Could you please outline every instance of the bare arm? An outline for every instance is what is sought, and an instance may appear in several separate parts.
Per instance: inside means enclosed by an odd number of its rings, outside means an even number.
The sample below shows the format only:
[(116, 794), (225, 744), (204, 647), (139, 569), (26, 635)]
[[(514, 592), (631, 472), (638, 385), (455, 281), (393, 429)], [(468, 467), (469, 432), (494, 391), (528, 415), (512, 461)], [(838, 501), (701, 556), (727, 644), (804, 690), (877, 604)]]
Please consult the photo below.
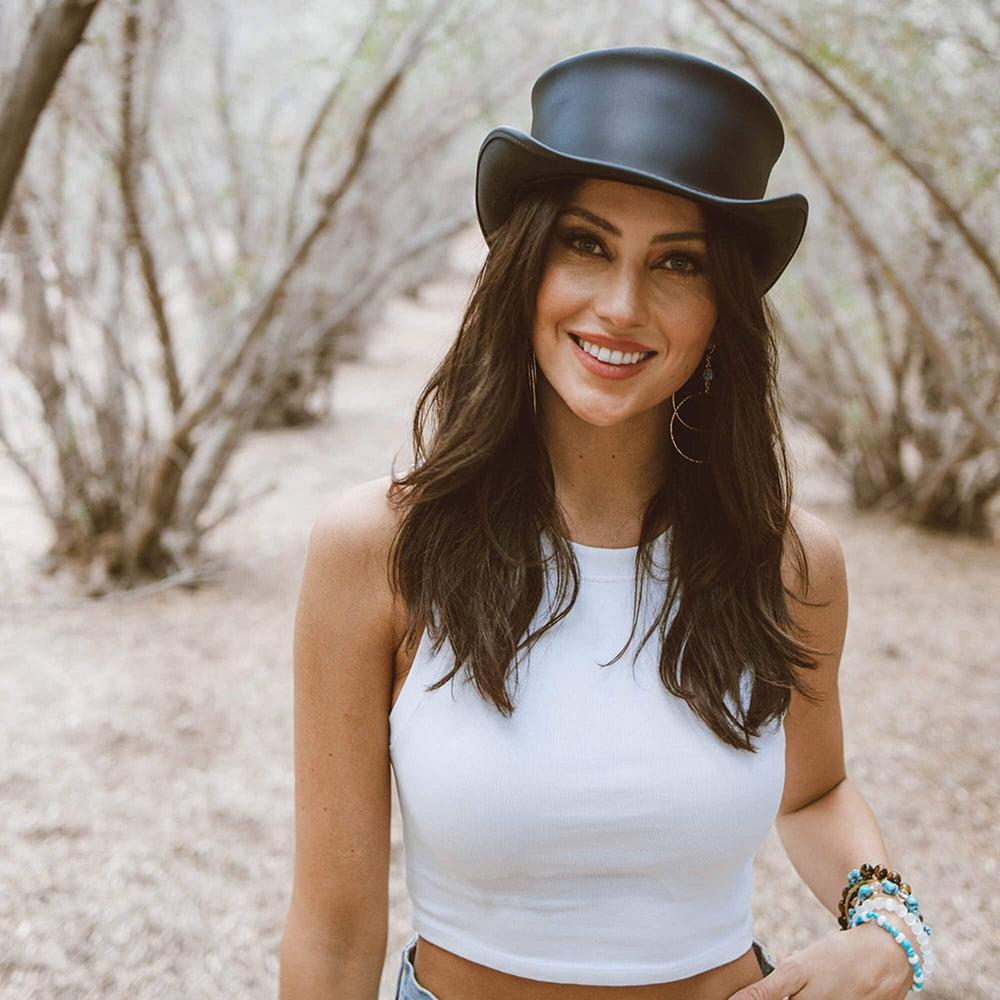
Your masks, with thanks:
[(384, 543), (387, 521), (383, 479), (347, 489), (318, 517), (311, 534), (295, 618), (294, 649), (295, 857), (292, 896), (280, 949), (279, 1000), (376, 1000), (386, 950), (391, 808), (387, 716), (391, 690), (393, 639), (391, 599), (384, 573)]
[[(848, 588), (844, 556), (836, 535), (818, 518), (801, 511), (797, 522), (810, 564), (809, 600), (826, 602), (825, 608), (794, 605), (796, 621), (810, 632), (807, 640), (828, 651), (817, 659), (820, 668), (808, 678), (826, 697), (822, 705), (812, 706), (795, 693), (784, 724), (786, 737), (786, 782), (775, 827), (788, 857), (805, 884), (835, 919), (838, 915), (838, 904), (849, 870), (866, 861), (893, 867), (889, 852), (875, 816), (859, 789), (846, 774), (839, 694), (839, 672), (848, 619)], [(850, 932), (870, 936), (874, 954), (880, 951), (889, 967), (908, 967), (905, 955), (892, 939), (878, 928), (865, 926)], [(899, 918), (889, 914), (886, 918), (905, 931), (906, 927)], [(786, 583), (799, 593), (799, 581), (793, 581), (790, 574)]]
[[(836, 917), (840, 890), (850, 868), (879, 845), (863, 832), (858, 843), (855, 815), (846, 829), (838, 824), (820, 831), (806, 818), (827, 810), (829, 803), (847, 798), (856, 806), (856, 795), (846, 776), (843, 733), (838, 683), (840, 663), (848, 619), (848, 591), (843, 553), (835, 534), (819, 519), (799, 509), (795, 522), (803, 541), (810, 568), (808, 600), (824, 602), (826, 606), (808, 607), (792, 602), (790, 607), (798, 625), (808, 630), (807, 640), (828, 652), (817, 658), (818, 669), (808, 675), (811, 683), (822, 693), (825, 702), (813, 707), (795, 692), (784, 724), (786, 739), (786, 780), (776, 826), (791, 863), (820, 902)], [(788, 570), (785, 582), (797, 595), (802, 593), (802, 582)]]

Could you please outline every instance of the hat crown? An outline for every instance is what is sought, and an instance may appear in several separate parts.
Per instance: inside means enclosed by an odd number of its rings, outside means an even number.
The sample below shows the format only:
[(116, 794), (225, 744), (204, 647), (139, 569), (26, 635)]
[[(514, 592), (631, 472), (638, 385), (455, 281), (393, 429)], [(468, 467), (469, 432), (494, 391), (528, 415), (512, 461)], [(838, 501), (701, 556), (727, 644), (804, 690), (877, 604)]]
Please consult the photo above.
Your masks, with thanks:
[(530, 134), (548, 147), (575, 157), (612, 162), (723, 198), (752, 199), (763, 198), (771, 171), (784, 146), (784, 132), (777, 112), (763, 93), (739, 75), (691, 54), (655, 47), (622, 47), (587, 51), (564, 59), (547, 68), (536, 80), (531, 91), (532, 122)]

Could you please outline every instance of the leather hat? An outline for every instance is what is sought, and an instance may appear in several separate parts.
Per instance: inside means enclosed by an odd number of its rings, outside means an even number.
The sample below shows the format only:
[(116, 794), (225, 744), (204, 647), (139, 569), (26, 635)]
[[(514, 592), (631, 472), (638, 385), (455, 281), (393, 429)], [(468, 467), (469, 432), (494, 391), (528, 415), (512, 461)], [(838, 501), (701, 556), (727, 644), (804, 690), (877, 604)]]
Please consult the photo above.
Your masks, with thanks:
[(738, 74), (712, 62), (683, 52), (655, 47), (620, 47), (591, 50), (565, 58), (541, 73), (531, 90), (532, 123), (530, 135), (508, 125), (493, 128), (482, 141), (477, 161), (476, 204), (479, 223), (487, 242), (509, 215), (521, 189), (534, 180), (558, 176), (602, 177), (655, 188), (718, 207), (743, 221), (749, 229), (756, 285), (761, 296), (776, 282), (802, 241), (808, 214), (808, 200), (798, 192), (765, 199), (766, 183), (784, 145), (784, 131), (776, 110), (762, 92)]

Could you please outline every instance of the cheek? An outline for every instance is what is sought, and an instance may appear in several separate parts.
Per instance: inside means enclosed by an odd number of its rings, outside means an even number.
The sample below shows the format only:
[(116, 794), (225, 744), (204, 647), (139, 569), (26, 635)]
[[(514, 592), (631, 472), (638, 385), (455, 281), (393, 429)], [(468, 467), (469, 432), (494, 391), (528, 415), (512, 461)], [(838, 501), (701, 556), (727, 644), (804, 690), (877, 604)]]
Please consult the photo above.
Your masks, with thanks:
[(696, 331), (712, 327), (716, 321), (717, 313), (713, 296), (701, 283), (693, 281), (691, 286), (667, 287), (656, 298), (654, 308), (661, 323), (665, 323), (667, 329)]
[(536, 299), (533, 330), (531, 340), (536, 356), (547, 359), (555, 351), (558, 338), (557, 330), (562, 328), (562, 324), (569, 321), (579, 310), (579, 297), (574, 295), (568, 282), (553, 270), (546, 274), (539, 287)]
[(540, 318), (553, 319), (579, 305), (583, 292), (564, 270), (553, 267), (547, 270), (539, 286), (536, 310)]

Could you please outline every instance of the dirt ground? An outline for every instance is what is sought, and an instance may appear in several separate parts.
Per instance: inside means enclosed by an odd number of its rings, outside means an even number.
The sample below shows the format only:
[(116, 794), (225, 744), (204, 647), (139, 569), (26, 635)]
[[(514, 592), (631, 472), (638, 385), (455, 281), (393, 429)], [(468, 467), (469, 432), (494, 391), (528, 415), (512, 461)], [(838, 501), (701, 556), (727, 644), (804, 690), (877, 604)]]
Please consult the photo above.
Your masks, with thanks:
[[(418, 389), (453, 331), (468, 285), (458, 273), (393, 306), (372, 337), (366, 360), (342, 365), (333, 384), (334, 416), (324, 427), (254, 435), (233, 466), (232, 481), (250, 492), (273, 481), (275, 490), (220, 529), (210, 548), (227, 562), (222, 580), (195, 592), (176, 587), (123, 600), (80, 602), (33, 567), (48, 535), (26, 489), (9, 464), (0, 465), (0, 795), (0, 995), (4, 998), (265, 998), (277, 996), (277, 951), (291, 884), (293, 797), (291, 689), (292, 618), (309, 530), (323, 502), (343, 487), (407, 464), (409, 421)], [(895, 864), (912, 883), (934, 932), (939, 968), (924, 996), (944, 1000), (997, 997), (1000, 903), (997, 893), (998, 733), (1000, 729), (1000, 547), (930, 535), (852, 510), (813, 437), (792, 426), (799, 501), (836, 528), (847, 556), (852, 608), (841, 679), (849, 770), (879, 818)], [(754, 908), (757, 934), (779, 957), (834, 929), (835, 923), (792, 870), (773, 830), (757, 858)], [(392, 915), (381, 997), (390, 999), (409, 921), (398, 810), (394, 803), (391, 893)]]

